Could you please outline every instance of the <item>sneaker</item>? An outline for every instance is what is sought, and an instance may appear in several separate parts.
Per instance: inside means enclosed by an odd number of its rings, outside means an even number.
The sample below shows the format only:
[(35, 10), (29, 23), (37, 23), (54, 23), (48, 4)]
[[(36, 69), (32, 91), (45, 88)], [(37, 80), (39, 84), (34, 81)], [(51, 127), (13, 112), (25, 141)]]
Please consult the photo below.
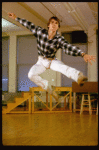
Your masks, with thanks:
[(57, 102), (58, 100), (58, 95), (54, 93), (53, 94), (53, 89), (48, 87), (47, 92), (52, 95), (55, 99)]
[(84, 82), (88, 80), (88, 78), (81, 73), (79, 73), (77, 83), (79, 84), (77, 85), (83, 86)]
[(53, 89), (53, 93), (57, 98), (58, 101), (61, 97), (61, 96), (57, 94), (54, 90), (55, 90), (55, 86), (51, 85), (52, 91)]
[(45, 84), (43, 85), (45, 85), (43, 89), (46, 90), (48, 89), (48, 81), (46, 79), (44, 82)]

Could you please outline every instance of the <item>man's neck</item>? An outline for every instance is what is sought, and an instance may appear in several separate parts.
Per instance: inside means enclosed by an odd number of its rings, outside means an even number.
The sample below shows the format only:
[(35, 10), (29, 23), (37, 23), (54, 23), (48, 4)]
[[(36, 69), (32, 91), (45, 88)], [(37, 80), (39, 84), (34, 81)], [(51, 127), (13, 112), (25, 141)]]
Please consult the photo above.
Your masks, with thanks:
[(54, 31), (48, 30), (48, 38), (51, 39), (55, 36), (56, 32), (57, 31)]

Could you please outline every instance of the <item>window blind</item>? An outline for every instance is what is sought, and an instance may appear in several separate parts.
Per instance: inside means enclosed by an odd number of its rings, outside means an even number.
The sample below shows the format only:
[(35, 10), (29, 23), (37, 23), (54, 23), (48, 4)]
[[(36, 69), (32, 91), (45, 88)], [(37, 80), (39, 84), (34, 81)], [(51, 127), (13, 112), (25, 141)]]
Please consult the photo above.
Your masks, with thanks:
[(29, 91), (29, 87), (36, 87), (37, 85), (28, 79), (28, 73), (31, 67), (37, 62), (38, 58), (38, 53), (37, 48), (36, 39), (33, 35), (30, 35), (26, 36), (21, 36), (17, 38), (17, 80), (18, 78), (17, 89), (19, 91)]

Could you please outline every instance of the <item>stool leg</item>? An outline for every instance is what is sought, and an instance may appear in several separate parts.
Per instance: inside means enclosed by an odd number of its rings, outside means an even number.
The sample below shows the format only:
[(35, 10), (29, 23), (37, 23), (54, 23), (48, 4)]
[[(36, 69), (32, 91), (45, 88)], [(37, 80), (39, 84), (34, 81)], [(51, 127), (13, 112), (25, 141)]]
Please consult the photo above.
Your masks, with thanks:
[(91, 107), (90, 95), (88, 94), (89, 106), (89, 113), (91, 116), (92, 112)]
[(98, 101), (97, 104), (97, 108), (96, 115), (98, 115)]
[(82, 100), (81, 104), (80, 115), (82, 114), (83, 108), (83, 103), (84, 95), (82, 95)]

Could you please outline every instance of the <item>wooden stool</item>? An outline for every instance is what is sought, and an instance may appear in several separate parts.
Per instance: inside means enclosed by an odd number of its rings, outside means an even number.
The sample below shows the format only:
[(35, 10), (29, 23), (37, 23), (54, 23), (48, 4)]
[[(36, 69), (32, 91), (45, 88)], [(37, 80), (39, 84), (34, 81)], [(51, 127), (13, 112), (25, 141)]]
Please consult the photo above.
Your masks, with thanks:
[(97, 104), (97, 108), (96, 115), (98, 115), (98, 101)]
[[(92, 112), (91, 107), (90, 94), (82, 94), (82, 99), (80, 112), (81, 115), (83, 111), (88, 111), (89, 110), (89, 113), (91, 116)], [(86, 98), (83, 96), (88, 95), (88, 99), (87, 100), (83, 98)], [(89, 106), (89, 109), (85, 109), (87, 107), (82, 107), (84, 106), (87, 105)]]

